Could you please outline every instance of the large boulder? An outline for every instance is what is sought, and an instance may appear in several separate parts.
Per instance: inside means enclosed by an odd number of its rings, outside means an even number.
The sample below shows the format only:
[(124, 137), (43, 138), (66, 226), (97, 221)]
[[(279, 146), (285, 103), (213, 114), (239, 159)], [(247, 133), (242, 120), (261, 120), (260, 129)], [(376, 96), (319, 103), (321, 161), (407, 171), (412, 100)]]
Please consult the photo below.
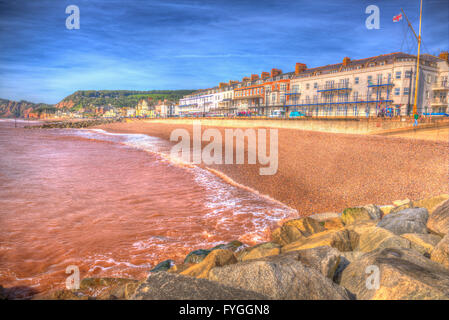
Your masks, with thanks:
[(74, 291), (66, 289), (61, 289), (59, 290), (52, 291), (50, 292), (45, 294), (41, 294), (34, 296), (33, 296), (32, 300), (88, 300), (93, 298), (91, 297), (90, 297), (78, 291)]
[(344, 230), (332, 230), (326, 231), (312, 235), (306, 238), (301, 239), (286, 245), (282, 247), (281, 252), (285, 253), (286, 252), (294, 251), (312, 248), (323, 246), (329, 246), (337, 249), (340, 251), (351, 251), (352, 249), (348, 231), (343, 229)]
[(100, 300), (123, 299), (129, 299), (134, 292), (138, 285), (140, 281), (134, 279), (114, 278), (86, 278), (81, 281), (79, 291), (88, 296), (93, 297)]
[(313, 234), (325, 231), (323, 224), (316, 220), (308, 217), (303, 218), (295, 219), (287, 221), (283, 224), (281, 228), (276, 229), (272, 234), (272, 240), (280, 245), (284, 245), (309, 236)]
[(231, 250), (231, 251), (235, 252), (244, 247), (245, 245), (245, 244), (237, 240), (235, 240), (224, 244), (220, 244), (210, 249), (211, 251), (219, 249)]
[(150, 274), (146, 281), (140, 284), (131, 298), (135, 300), (265, 300), (270, 298), (259, 293), (248, 291), (233, 287), (226, 286), (206, 279), (200, 279), (164, 272)]
[(214, 267), (219, 266), (223, 266), (229, 264), (236, 263), (237, 260), (234, 254), (231, 250), (217, 249), (211, 252), (204, 260), (197, 264), (195, 264), (183, 271), (179, 274), (200, 278), (207, 278), (210, 270)]
[(411, 233), (409, 234), (404, 234), (400, 237), (402, 237), (410, 241), (411, 245), (411, 248), (415, 250), (428, 257), (430, 257), (430, 254), (436, 245), (441, 241), (441, 237), (437, 235), (431, 234), (419, 234)]
[(382, 217), (383, 216), (387, 215), (396, 207), (392, 205), (382, 205), (384, 206), (380, 206), (379, 209), (380, 209), (382, 213)]
[(399, 212), (406, 209), (415, 207), (414, 206), (414, 202), (409, 199), (405, 199), (403, 200), (399, 200), (393, 201), (393, 203), (395, 207), (392, 209), (391, 209), (390, 213), (394, 213)]
[(447, 268), (449, 268), (449, 234), (447, 234), (437, 245), (431, 253), (431, 260), (432, 260), (439, 263)]
[(150, 272), (156, 272), (167, 271), (175, 265), (174, 261), (169, 259), (170, 260), (166, 260), (159, 263), (152, 269), (151, 268)]
[(344, 210), (341, 217), (342, 221), (345, 225), (349, 225), (359, 221), (370, 220), (377, 220), (381, 218), (382, 212), (377, 206), (373, 205), (366, 205), (366, 206), (347, 208)]
[(410, 248), (411, 246), (410, 241), (395, 234), (385, 229), (378, 227), (373, 226), (369, 226), (365, 228), (349, 229), (351, 241), (351, 244), (354, 250), (364, 252), (370, 252), (380, 248)]
[(265, 242), (267, 243), (262, 243), (255, 246), (246, 248), (241, 251), (237, 254), (237, 258), (239, 261), (243, 261), (261, 258), (263, 257), (275, 255), (280, 254), (281, 250), (281, 246), (278, 244), (274, 242)]
[(415, 201), (414, 202), (414, 206), (417, 207), (422, 207), (427, 209), (428, 211), (430, 216), (432, 215), (436, 208), (437, 208), (444, 203), (449, 199), (449, 194), (440, 194), (440, 195)]
[(193, 263), (199, 263), (205, 259), (207, 255), (212, 251), (208, 249), (199, 249), (191, 252), (185, 257), (184, 264)]
[(326, 213), (322, 213), (314, 214), (308, 217), (320, 222), (321, 225), (327, 230), (331, 230), (340, 229), (344, 227), (343, 223), (341, 219), (341, 214), (332, 212), (328, 212)]
[(340, 252), (334, 248), (327, 246), (323, 246), (314, 248), (301, 250), (295, 252), (300, 262), (307, 266), (315, 269), (321, 272), (325, 276), (332, 279), (338, 266), (340, 262)]
[(449, 233), (449, 200), (447, 201), (437, 207), (432, 213), (427, 223), (427, 226), (429, 230), (442, 236), (443, 236)]
[(394, 300), (449, 299), (449, 270), (445, 269), (437, 263), (430, 260), (412, 249), (389, 249), (380, 249), (363, 255), (359, 258), (350, 263), (342, 273), (340, 285), (346, 288), (355, 295), (357, 299), (390, 300)]
[(207, 257), (209, 253), (215, 250), (219, 249), (230, 250), (234, 252), (235, 252), (244, 247), (246, 245), (241, 242), (237, 240), (232, 241), (227, 243), (221, 244), (209, 249), (198, 249), (191, 252), (186, 256), (184, 260), (184, 264), (200, 263), (202, 261)]
[(318, 221), (324, 221), (329, 219), (340, 218), (341, 214), (334, 212), (326, 212), (324, 213), (319, 213), (313, 214), (309, 216), (308, 217)]
[(351, 251), (347, 252), (340, 252), (340, 260), (333, 277), (333, 281), (338, 284), (340, 285), (342, 272), (346, 269), (348, 265), (357, 259), (361, 257), (364, 253), (359, 251)]
[(426, 226), (429, 215), (427, 209), (423, 208), (409, 208), (398, 212), (391, 213), (384, 217), (377, 225), (378, 226), (386, 229), (398, 235), (409, 233), (429, 233)]
[(349, 299), (348, 293), (342, 288), (323, 275), (319, 271), (312, 267), (308, 267), (300, 262), (300, 254), (297, 252), (268, 257), (256, 260), (251, 260), (223, 267), (212, 269), (209, 274), (209, 279), (225, 285), (256, 292), (267, 296), (273, 299), (301, 300), (330, 299), (334, 300)]

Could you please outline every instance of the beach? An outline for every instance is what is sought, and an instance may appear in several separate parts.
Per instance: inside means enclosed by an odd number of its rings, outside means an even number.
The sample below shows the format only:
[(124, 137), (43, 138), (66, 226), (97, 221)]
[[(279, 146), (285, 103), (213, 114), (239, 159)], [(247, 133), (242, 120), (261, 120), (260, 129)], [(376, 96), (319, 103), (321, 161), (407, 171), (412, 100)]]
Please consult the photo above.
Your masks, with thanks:
[[(275, 175), (267, 176), (259, 176), (260, 165), (241, 164), (237, 165), (213, 165), (207, 166), (223, 173), (234, 181), (281, 202), (297, 210), (300, 215), (308, 215), (321, 212), (341, 212), (345, 207), (370, 203), (381, 204), (404, 198), (417, 199), (448, 192), (448, 174), (447, 167), (449, 159), (448, 147), (449, 143), (440, 139), (428, 140), (388, 136), (331, 133), (279, 128), (278, 132), (279, 138), (279, 167)], [(135, 121), (126, 123), (113, 123), (96, 127), (114, 133), (140, 133), (169, 140), (171, 132), (176, 129), (187, 129), (192, 136), (192, 126), (187, 124), (160, 123), (149, 121)], [(217, 127), (223, 134), (225, 127)], [(208, 127), (202, 126), (203, 130)], [(204, 142), (203, 147), (208, 143)]]

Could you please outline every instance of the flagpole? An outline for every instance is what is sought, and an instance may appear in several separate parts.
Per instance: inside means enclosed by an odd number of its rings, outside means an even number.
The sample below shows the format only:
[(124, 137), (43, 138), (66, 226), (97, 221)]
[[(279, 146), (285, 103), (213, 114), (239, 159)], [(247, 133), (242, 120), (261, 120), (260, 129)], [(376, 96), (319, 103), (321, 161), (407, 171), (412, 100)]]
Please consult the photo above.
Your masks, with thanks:
[(418, 45), (417, 62), (416, 73), (415, 92), (414, 99), (413, 114), (417, 116), (417, 101), (418, 93), (419, 73), (420, 53), (421, 37), (421, 33), (422, 13), (422, 0), (420, 2), (420, 19), (419, 26)]

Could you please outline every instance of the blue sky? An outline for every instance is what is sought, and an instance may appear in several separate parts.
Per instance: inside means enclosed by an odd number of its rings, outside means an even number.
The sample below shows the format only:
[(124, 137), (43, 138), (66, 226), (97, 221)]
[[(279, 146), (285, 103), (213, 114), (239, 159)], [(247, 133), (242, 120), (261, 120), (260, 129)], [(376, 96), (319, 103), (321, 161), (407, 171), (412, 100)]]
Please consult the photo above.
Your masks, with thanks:
[[(0, 98), (55, 103), (77, 90), (125, 89), (134, 90), (169, 89), (193, 89), (211, 87), (222, 81), (238, 80), (251, 74), (278, 68), (284, 71), (293, 71), (295, 62), (302, 62), (311, 67), (340, 62), (345, 55), (355, 59), (399, 51), (415, 53), (416, 47), (410, 34), (404, 41), (405, 23), (392, 23), (392, 18), (403, 7), (417, 31), (418, 27), (419, 0), (332, 0), (251, 1), (247, 0), (195, 1), (173, 0), (163, 1), (125, 0), (30, 0), (24, 1), (0, 0)], [(449, 9), (447, 0), (424, 0), (423, 37), (423, 52), (437, 53), (442, 50), (448, 50), (449, 26)], [(64, 26), (67, 15), (64, 11), (68, 5), (77, 5), (80, 10), (80, 30), (69, 30)], [(368, 30), (365, 26), (367, 5), (377, 5), (380, 9), (380, 30)]]

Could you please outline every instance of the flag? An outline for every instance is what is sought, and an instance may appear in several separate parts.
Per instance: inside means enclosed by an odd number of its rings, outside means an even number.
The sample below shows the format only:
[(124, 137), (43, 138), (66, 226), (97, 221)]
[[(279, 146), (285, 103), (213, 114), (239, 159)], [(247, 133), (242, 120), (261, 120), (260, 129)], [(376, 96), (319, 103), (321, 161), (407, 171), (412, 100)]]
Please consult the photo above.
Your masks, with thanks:
[(400, 22), (398, 21), (402, 20), (402, 13), (399, 14), (393, 17), (393, 22)]

